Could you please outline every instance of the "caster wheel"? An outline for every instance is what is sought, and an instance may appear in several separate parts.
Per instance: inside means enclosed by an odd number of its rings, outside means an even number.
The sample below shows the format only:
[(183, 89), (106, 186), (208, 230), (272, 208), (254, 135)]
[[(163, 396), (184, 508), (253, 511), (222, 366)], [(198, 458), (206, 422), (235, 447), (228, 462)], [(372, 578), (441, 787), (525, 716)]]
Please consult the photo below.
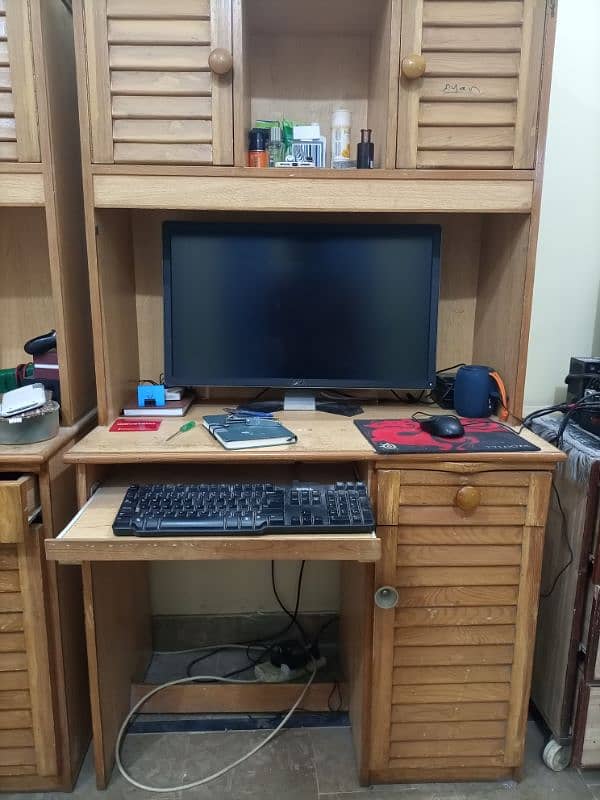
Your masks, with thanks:
[(562, 771), (569, 765), (571, 758), (571, 748), (566, 746), (561, 745), (552, 738), (545, 747), (542, 755), (543, 761), (548, 768), (556, 772)]

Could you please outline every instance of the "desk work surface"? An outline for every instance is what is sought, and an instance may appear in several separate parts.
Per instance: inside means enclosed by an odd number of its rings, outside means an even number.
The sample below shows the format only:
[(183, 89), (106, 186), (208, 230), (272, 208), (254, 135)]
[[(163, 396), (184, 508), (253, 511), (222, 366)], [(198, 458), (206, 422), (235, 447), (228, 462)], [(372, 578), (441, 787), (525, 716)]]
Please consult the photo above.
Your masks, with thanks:
[[(287, 427), (297, 435), (298, 443), (291, 445), (233, 451), (224, 449), (201, 424), (203, 415), (223, 413), (223, 405), (193, 405), (185, 417), (163, 418), (159, 431), (129, 432), (110, 432), (109, 426), (99, 426), (75, 445), (66, 456), (66, 461), (73, 463), (178, 463), (266, 461), (368, 461), (377, 462), (378, 467), (402, 463), (447, 461), (468, 462), (553, 463), (564, 458), (563, 453), (526, 429), (521, 435), (541, 448), (539, 452), (409, 454), (403, 455), (378, 455), (353, 423), (358, 419), (392, 419), (409, 418), (416, 410), (428, 413), (449, 413), (430, 405), (381, 404), (363, 405), (364, 414), (351, 418), (320, 412), (280, 412), (275, 415)], [(165, 441), (185, 423), (193, 419), (199, 423), (195, 428), (176, 437), (170, 442)]]
[(276, 535), (249, 537), (231, 536), (205, 536), (154, 538), (115, 536), (112, 531), (112, 524), (127, 489), (123, 483), (115, 481), (102, 485), (57, 538), (46, 540), (47, 558), (65, 563), (79, 563), (83, 561), (97, 561), (238, 560), (284, 559), (289, 560), (346, 560), (370, 562), (377, 561), (381, 555), (381, 543), (374, 533), (356, 534), (330, 534)]

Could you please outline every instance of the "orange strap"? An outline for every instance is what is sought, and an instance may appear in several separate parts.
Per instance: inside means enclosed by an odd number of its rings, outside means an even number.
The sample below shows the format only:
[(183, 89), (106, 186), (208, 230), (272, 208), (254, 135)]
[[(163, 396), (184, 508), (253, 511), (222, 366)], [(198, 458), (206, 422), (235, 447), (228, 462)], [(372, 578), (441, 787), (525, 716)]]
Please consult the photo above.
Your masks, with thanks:
[(503, 422), (507, 420), (509, 416), (507, 392), (503, 381), (500, 375), (495, 371), (491, 371), (489, 376), (493, 379), (497, 386), (500, 394), (501, 404), (502, 408), (499, 410), (498, 415), (499, 419)]

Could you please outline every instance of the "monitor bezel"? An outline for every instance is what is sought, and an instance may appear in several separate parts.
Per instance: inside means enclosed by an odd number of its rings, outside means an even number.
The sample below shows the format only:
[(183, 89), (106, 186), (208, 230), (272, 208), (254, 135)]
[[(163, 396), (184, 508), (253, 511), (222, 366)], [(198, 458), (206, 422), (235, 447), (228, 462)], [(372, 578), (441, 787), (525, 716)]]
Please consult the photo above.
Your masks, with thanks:
[[(431, 300), (429, 315), (427, 376), (424, 385), (406, 385), (401, 381), (392, 383), (359, 379), (346, 380), (315, 378), (276, 378), (265, 375), (251, 379), (245, 378), (241, 380), (229, 377), (207, 381), (191, 375), (173, 373), (172, 338), (171, 255), (171, 240), (176, 234), (198, 230), (219, 227), (273, 227), (273, 223), (222, 222), (166, 221), (163, 225), (163, 268), (164, 348), (164, 378), (166, 386), (177, 386), (227, 388), (327, 389), (384, 390), (396, 389), (405, 390), (427, 390), (435, 386), (438, 314), (440, 286), (440, 260), (442, 229), (439, 225), (422, 224), (391, 225), (413, 235), (420, 234), (430, 237), (432, 241), (431, 280)], [(318, 223), (322, 225), (338, 228), (342, 227), (355, 228), (357, 223)], [(383, 227), (382, 223), (368, 223), (358, 223), (365, 227)], [(295, 223), (286, 220), (286, 224), (306, 225), (306, 221)]]

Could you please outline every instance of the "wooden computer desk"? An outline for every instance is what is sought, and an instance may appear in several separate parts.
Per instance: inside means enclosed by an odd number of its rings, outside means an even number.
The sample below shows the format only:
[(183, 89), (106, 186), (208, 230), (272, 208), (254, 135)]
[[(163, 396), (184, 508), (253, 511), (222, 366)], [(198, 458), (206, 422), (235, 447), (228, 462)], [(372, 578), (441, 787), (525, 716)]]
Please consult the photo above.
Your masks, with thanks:
[[(110, 779), (117, 731), (134, 698), (143, 691), (140, 681), (152, 652), (147, 570), (152, 561), (299, 559), (342, 561), (341, 650), (344, 672), (344, 696), (350, 711), (361, 779), (365, 782), (490, 779), (517, 775), (522, 761), (543, 542), (552, 470), (563, 454), (526, 431), (524, 435), (539, 444), (540, 452), (504, 454), (378, 456), (349, 419), (320, 413), (281, 413), (280, 417), (299, 436), (296, 446), (227, 452), (200, 426), (166, 444), (165, 439), (181, 425), (181, 419), (165, 419), (157, 433), (112, 433), (100, 426), (69, 451), (67, 460), (76, 465), (81, 512), (58, 538), (45, 542), (48, 559), (82, 566), (97, 781), (102, 788)], [(350, 479), (357, 475), (366, 481), (377, 513), (375, 534), (156, 539), (113, 537), (111, 525), (127, 485), (139, 481), (226, 480)], [(147, 710), (180, 711), (278, 710), (294, 700), (298, 685), (224, 687), (194, 685), (171, 688), (150, 703)], [(397, 609), (380, 610), (374, 603), (374, 589), (387, 584), (398, 588), (400, 599)], [(410, 415), (416, 408), (389, 404), (365, 408), (365, 417), (394, 418)], [(331, 685), (315, 685), (304, 705), (322, 709)], [(477, 502), (467, 511), (461, 509), (462, 488), (469, 486)], [(189, 414), (196, 418), (221, 410), (220, 406), (196, 406)]]

